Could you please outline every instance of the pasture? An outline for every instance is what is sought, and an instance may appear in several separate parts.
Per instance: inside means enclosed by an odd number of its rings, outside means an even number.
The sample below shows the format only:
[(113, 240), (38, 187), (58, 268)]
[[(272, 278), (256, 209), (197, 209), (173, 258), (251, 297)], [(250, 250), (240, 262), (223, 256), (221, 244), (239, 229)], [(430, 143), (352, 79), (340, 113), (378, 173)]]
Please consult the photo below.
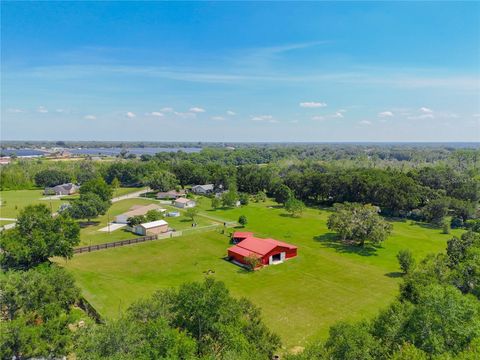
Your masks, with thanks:
[(43, 190), (11, 190), (9, 191), (0, 191), (1, 206), (0, 207), (0, 217), (5, 218), (16, 218), (19, 212), (26, 206), (36, 204), (43, 204), (52, 209), (54, 213), (65, 200), (54, 199), (50, 200), (39, 200), (45, 197), (43, 194)]
[(378, 249), (345, 246), (335, 240), (334, 234), (330, 233), (325, 224), (330, 210), (308, 208), (300, 218), (291, 218), (282, 208), (271, 202), (251, 204), (242, 208), (209, 210), (209, 201), (205, 199), (199, 203), (203, 213), (214, 217), (234, 221), (241, 215), (247, 215), (248, 224), (245, 230), (254, 231), (258, 236), (271, 237), (298, 245), (298, 257), (276, 266), (271, 266), (255, 272), (248, 272), (224, 260), (229, 241), (228, 234), (212, 231), (97, 252), (78, 255), (66, 262), (58, 261), (73, 273), (85, 296), (99, 312), (108, 318), (117, 317), (133, 301), (152, 294), (155, 290), (175, 286), (187, 281), (202, 280), (211, 269), (215, 278), (224, 282), (234, 295), (246, 297), (262, 308), (264, 319), (268, 326), (280, 335), (286, 348), (304, 345), (312, 339), (326, 336), (329, 326), (340, 320), (356, 320), (373, 316), (397, 295), (400, 276), (396, 255), (399, 250), (409, 248), (419, 260), (428, 253), (444, 251), (447, 241), (452, 235), (441, 234), (440, 230), (408, 221), (393, 221), (394, 229), (392, 236)]

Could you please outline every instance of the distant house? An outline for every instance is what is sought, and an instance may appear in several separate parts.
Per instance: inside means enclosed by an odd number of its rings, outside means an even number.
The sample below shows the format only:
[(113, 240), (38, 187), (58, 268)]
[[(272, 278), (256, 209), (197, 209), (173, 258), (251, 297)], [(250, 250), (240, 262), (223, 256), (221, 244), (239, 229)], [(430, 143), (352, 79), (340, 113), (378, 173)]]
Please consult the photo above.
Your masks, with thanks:
[(8, 165), (11, 161), (11, 157), (7, 156), (3, 157), (0, 157), (0, 165)]
[[(272, 239), (263, 239), (252, 236), (248, 236), (227, 250), (229, 259), (232, 261), (244, 266), (248, 265), (247, 258), (252, 256), (257, 257), (261, 266), (281, 263), (286, 260), (297, 256), (297, 247), (293, 245)], [(247, 234), (244, 233), (242, 236)]]
[(164, 220), (159, 220), (151, 222), (145, 223), (135, 226), (134, 231), (136, 234), (144, 236), (160, 234), (160, 233), (164, 233), (168, 231), (168, 223)]
[(60, 159), (65, 158), (70, 158), (72, 155), (72, 153), (65, 149), (53, 148), (51, 153), (49, 155), (54, 158)]
[(204, 195), (212, 193), (214, 190), (214, 185), (212, 184), (206, 184), (204, 185), (196, 185), (192, 187), (192, 192), (196, 193), (194, 194)]
[(79, 191), (79, 186), (76, 185), (72, 183), (65, 183), (67, 184), (63, 184), (52, 187), (46, 187), (44, 191), (45, 196), (46, 195), (70, 195), (74, 194)]
[(189, 208), (194, 207), (196, 206), (196, 202), (190, 199), (184, 198), (179, 198), (174, 201), (174, 206), (175, 206), (179, 208)]
[(167, 192), (158, 192), (156, 195), (157, 199), (175, 199), (186, 196), (186, 191), (182, 189), (182, 190), (177, 191), (175, 190), (171, 190)]
[(150, 204), (148, 205), (135, 205), (130, 208), (129, 211), (126, 212), (117, 216), (116, 217), (115, 222), (118, 223), (123, 224), (127, 224), (128, 220), (128, 218), (135, 216), (140, 216), (145, 215), (148, 211), (153, 210), (155, 210), (161, 212), (165, 212), (166, 210), (155, 204)]

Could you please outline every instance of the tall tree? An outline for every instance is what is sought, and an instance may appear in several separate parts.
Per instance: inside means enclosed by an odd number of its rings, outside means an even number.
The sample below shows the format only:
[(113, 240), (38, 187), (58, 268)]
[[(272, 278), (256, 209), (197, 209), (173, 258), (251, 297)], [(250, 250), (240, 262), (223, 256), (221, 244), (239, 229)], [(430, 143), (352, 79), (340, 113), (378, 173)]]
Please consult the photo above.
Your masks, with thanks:
[(51, 169), (46, 169), (38, 172), (35, 176), (35, 182), (37, 186), (44, 187), (51, 187), (62, 184), (67, 183), (71, 181), (71, 176), (68, 172), (53, 168)]
[(81, 195), (85, 194), (90, 193), (96, 194), (102, 201), (109, 202), (111, 201), (113, 193), (112, 187), (107, 184), (103, 178), (97, 176), (97, 178), (89, 180), (81, 185), (80, 190)]
[(286, 201), (285, 206), (286, 211), (295, 217), (296, 216), (300, 216), (303, 212), (305, 208), (305, 207), (304, 203), (300, 200), (296, 199), (292, 196)]
[(174, 189), (179, 183), (175, 175), (170, 172), (166, 171), (158, 171), (146, 177), (145, 183), (151, 188), (156, 191), (168, 191)]
[(69, 258), (73, 255), (73, 247), (80, 242), (80, 230), (78, 225), (70, 218), (64, 214), (52, 217), (50, 211), (44, 204), (39, 205), (31, 205), (24, 208), (19, 214), (16, 227), (12, 229), (4, 231), (0, 233), (0, 247), (3, 251), (0, 254), (0, 263), (3, 268), (24, 269), (28, 269), (42, 263), (47, 261), (51, 256), (58, 256)]
[(362, 246), (368, 241), (374, 244), (378, 244), (385, 240), (390, 234), (392, 230), (392, 225), (379, 216), (379, 208), (371, 205), (364, 205), (356, 203), (346, 203), (344, 204), (335, 204), (335, 212), (329, 216), (327, 223), (329, 229), (336, 231), (343, 241), (350, 240), (358, 242)]

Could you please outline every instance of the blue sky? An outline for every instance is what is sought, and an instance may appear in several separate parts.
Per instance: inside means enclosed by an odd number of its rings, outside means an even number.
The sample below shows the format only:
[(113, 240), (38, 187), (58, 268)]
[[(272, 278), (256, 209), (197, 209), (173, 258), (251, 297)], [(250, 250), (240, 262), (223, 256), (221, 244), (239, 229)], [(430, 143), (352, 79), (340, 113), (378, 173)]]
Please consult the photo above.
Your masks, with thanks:
[(405, 2), (401, 3), (323, 2), (238, 2), (211, 3), (207, 2), (137, 2), (5, 2), (1, 3), (2, 65), (1, 139), (72, 140), (249, 141), (480, 141), (480, 2)]

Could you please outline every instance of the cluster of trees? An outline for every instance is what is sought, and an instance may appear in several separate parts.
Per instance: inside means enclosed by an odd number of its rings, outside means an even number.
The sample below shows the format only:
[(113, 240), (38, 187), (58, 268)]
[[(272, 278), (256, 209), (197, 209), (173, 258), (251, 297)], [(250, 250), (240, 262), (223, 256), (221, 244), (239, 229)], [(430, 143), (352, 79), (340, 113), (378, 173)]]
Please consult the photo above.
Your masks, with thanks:
[(80, 195), (79, 199), (73, 200), (70, 207), (65, 210), (73, 219), (86, 219), (90, 222), (91, 219), (106, 213), (110, 206), (113, 193), (113, 187), (107, 184), (103, 178), (99, 177), (84, 182), (80, 188)]
[(47, 169), (39, 171), (35, 176), (35, 184), (40, 187), (52, 187), (61, 184), (67, 183), (71, 181), (71, 175), (66, 171), (53, 168), (51, 169)]
[[(243, 193), (256, 196), (266, 194), (273, 196), (283, 205), (293, 194), (296, 199), (309, 204), (331, 205), (335, 203), (354, 202), (379, 206), (385, 215), (404, 216), (441, 225), (447, 216), (452, 216), (451, 227), (463, 227), (467, 221), (477, 217), (476, 210), (480, 195), (479, 150), (424, 147), (333, 145), (274, 146), (265, 144), (261, 145), (242, 145), (234, 151), (218, 148), (204, 148), (200, 153), (171, 152), (159, 153), (154, 156), (144, 156), (139, 160), (121, 160), (111, 163), (87, 161), (75, 162), (20, 161), (2, 168), (1, 179), (1, 189), (29, 188), (33, 186), (49, 186), (68, 181), (74, 181), (82, 184), (100, 176), (109, 184), (117, 182), (123, 186), (137, 186), (148, 185), (157, 191), (167, 191), (179, 186), (210, 183), (228, 190), (231, 185), (236, 188), (222, 200), (221, 206), (232, 206)], [(289, 208), (298, 208), (299, 203), (293, 202)], [(214, 207), (219, 207), (219, 203), (215, 200)]]
[(477, 359), (480, 355), (480, 264), (478, 260), (480, 253), (480, 235), (469, 231), (460, 238), (454, 238), (448, 242), (447, 254), (432, 255), (423, 260), (418, 266), (410, 268), (401, 286), (400, 296), (385, 310), (380, 313), (373, 321), (350, 324), (342, 322), (331, 327), (329, 337), (326, 342), (312, 344), (302, 354), (286, 356), (288, 360), (321, 360), (394, 359), (398, 360), (457, 359), (469, 360)]
[(53, 186), (69, 182), (81, 183), (97, 176), (103, 176), (105, 164), (98, 164), (88, 160), (71, 162), (66, 161), (56, 162), (47, 161), (40, 159), (18, 159), (18, 160), (6, 166), (2, 166), (2, 170), (0, 173), (0, 190), (11, 190), (32, 189), (40, 187)]
[(12, 229), (0, 232), (0, 266), (4, 269), (26, 270), (48, 261), (51, 256), (58, 256), (69, 258), (73, 255), (73, 247), (77, 245), (80, 241), (80, 230), (78, 224), (65, 214), (53, 217), (49, 210), (44, 204), (27, 206), (23, 209), (18, 216), (16, 226)]
[(133, 304), (121, 318), (110, 322), (106, 325), (99, 325), (85, 328), (82, 333), (75, 352), (78, 359), (194, 359), (240, 359), (250, 360), (270, 359), (275, 351), (281, 344), (278, 336), (268, 330), (261, 318), (260, 310), (247, 300), (233, 298), (223, 283), (208, 278), (203, 282), (182, 284), (178, 290), (171, 289), (157, 292), (152, 297)]
[(80, 292), (74, 282), (73, 277), (64, 270), (54, 265), (44, 264), (26, 271), (9, 271), (0, 277), (0, 302), (1, 306), (0, 319), (0, 358), (5, 359), (51, 358), (69, 354), (73, 349), (72, 333), (68, 326), (76, 322), (77, 316), (71, 307), (79, 300)]
[(31, 205), (20, 212), (16, 227), (0, 233), (0, 262), (3, 272), (0, 278), (0, 359), (53, 358), (71, 353), (73, 349), (73, 334), (69, 327), (78, 318), (72, 307), (78, 300), (80, 293), (74, 282), (73, 277), (62, 269), (50, 263), (48, 258), (56, 256), (70, 258), (73, 254), (73, 249), (80, 241), (78, 224), (65, 214), (53, 217), (45, 205)]

